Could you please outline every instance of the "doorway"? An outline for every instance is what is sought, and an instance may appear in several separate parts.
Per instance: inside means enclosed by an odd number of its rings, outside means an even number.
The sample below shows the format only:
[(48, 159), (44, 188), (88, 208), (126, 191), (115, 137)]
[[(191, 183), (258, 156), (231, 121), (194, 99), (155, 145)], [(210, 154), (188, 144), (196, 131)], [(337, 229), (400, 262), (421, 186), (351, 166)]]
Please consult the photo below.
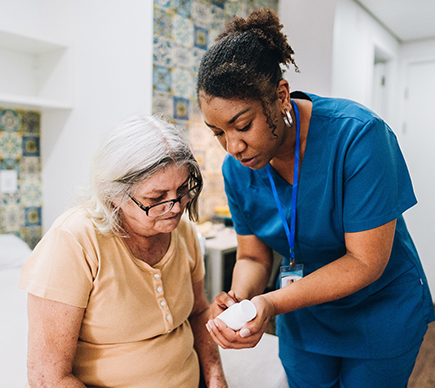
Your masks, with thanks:
[(373, 68), (372, 98), (371, 107), (375, 113), (377, 113), (380, 117), (386, 121), (388, 121), (388, 109), (389, 105), (388, 101), (389, 97), (390, 69), (390, 58), (379, 49), (375, 48)]
[(407, 85), (404, 104), (404, 121), (400, 141), (401, 147), (409, 169), (418, 201), (418, 205), (406, 212), (404, 216), (407, 222), (408, 228), (415, 243), (425, 270), (432, 295), (435, 295), (435, 265), (433, 243), (435, 232), (435, 202), (433, 196), (435, 189), (435, 158), (434, 154), (435, 140), (435, 120), (434, 116), (435, 104), (435, 58), (434, 60), (409, 63), (407, 75)]

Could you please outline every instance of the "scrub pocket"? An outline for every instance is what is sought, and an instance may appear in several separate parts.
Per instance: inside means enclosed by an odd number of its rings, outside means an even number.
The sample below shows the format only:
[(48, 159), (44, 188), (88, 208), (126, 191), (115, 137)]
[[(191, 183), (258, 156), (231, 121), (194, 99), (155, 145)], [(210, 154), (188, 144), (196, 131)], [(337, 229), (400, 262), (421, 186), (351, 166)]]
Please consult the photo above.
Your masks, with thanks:
[(369, 297), (364, 303), (366, 311), (366, 327), (370, 353), (372, 358), (379, 358), (394, 357), (402, 354), (408, 351), (421, 342), (427, 330), (427, 321), (424, 300), (424, 285), (418, 274), (417, 270), (414, 268), (408, 271), (386, 287), (377, 293)]

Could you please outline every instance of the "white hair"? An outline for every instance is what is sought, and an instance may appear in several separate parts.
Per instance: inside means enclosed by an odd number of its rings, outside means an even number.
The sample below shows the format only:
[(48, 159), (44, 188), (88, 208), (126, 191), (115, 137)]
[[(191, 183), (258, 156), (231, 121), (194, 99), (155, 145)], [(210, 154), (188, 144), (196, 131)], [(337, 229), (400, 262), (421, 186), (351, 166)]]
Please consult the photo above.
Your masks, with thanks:
[[(169, 165), (174, 164), (181, 166), (186, 165), (190, 174), (189, 186), (199, 185), (199, 189), (196, 195), (186, 207), (190, 219), (196, 221), (198, 217), (198, 197), (203, 184), (199, 166), (193, 155), (183, 130), (169, 123), (154, 115), (134, 115), (127, 119), (107, 136), (98, 149), (92, 161), (91, 176), (91, 183), (85, 200), (82, 205), (88, 212), (96, 228), (104, 235), (125, 235), (121, 221), (120, 206), (129, 200), (129, 194), (133, 192), (137, 185), (142, 183), (154, 174)], [(114, 200), (118, 206), (114, 206)]]

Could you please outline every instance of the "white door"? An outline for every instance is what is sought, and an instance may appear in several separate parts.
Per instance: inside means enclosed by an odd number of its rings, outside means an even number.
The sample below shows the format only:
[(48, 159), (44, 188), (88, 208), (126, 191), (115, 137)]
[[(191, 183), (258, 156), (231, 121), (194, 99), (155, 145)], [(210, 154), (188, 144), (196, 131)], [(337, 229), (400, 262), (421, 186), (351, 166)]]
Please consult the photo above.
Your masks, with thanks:
[(418, 202), (416, 206), (405, 213), (405, 217), (410, 232), (418, 251), (426, 273), (433, 298), (435, 299), (435, 60), (431, 61), (410, 63), (408, 70), (407, 94), (404, 106), (405, 123), (400, 138), (400, 144), (409, 168)]

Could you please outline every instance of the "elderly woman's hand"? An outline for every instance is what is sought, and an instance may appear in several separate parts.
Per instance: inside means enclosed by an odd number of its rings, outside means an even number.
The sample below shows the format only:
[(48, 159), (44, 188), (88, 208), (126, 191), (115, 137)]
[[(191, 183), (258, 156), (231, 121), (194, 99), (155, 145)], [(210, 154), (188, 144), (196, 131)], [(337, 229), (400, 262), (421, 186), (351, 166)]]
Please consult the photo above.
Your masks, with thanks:
[(222, 312), (228, 304), (230, 299), (234, 301), (230, 294), (220, 293), (214, 302), (214, 313), (211, 314), (211, 318), (207, 324), (207, 329), (213, 339), (221, 348), (225, 349), (230, 348), (235, 349), (250, 348), (255, 347), (260, 340), (265, 330), (270, 319), (275, 313), (275, 309), (272, 303), (267, 296), (267, 294), (254, 297), (252, 301), (256, 307), (257, 311), (256, 317), (251, 321), (246, 324), (239, 330), (235, 331), (225, 325), (223, 321), (216, 317), (218, 311)]
[(223, 292), (217, 295), (217, 296), (210, 306), (210, 319), (214, 319), (215, 318), (221, 313), (233, 304), (238, 302), (233, 291), (229, 291), (229, 293)]

